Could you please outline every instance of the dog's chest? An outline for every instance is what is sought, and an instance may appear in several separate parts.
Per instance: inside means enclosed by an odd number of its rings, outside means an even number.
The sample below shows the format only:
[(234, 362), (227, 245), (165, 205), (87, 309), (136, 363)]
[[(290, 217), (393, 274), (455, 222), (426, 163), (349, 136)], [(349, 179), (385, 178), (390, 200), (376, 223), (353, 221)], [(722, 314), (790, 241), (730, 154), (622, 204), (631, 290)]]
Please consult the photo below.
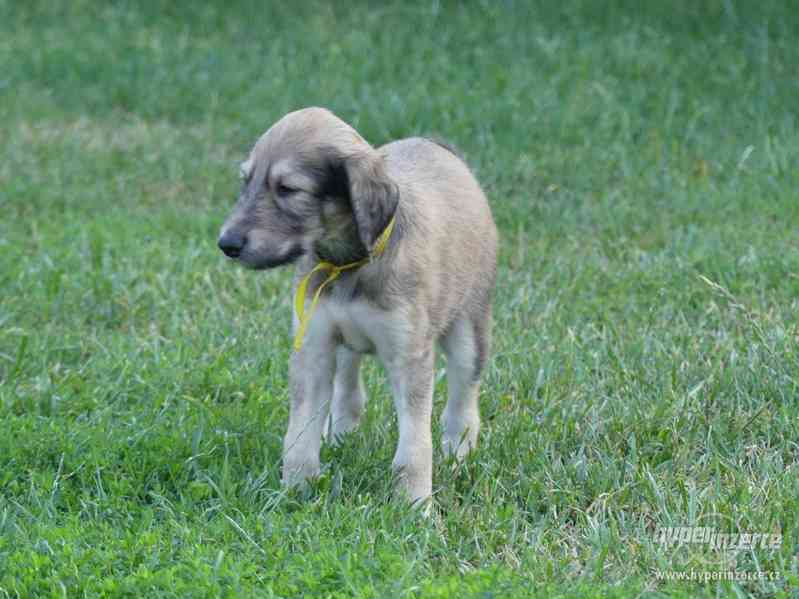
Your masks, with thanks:
[(374, 353), (389, 326), (390, 315), (363, 301), (354, 301), (342, 302), (331, 298), (321, 306), (320, 315), (324, 321), (324, 326), (329, 327), (334, 339), (338, 342), (359, 353)]

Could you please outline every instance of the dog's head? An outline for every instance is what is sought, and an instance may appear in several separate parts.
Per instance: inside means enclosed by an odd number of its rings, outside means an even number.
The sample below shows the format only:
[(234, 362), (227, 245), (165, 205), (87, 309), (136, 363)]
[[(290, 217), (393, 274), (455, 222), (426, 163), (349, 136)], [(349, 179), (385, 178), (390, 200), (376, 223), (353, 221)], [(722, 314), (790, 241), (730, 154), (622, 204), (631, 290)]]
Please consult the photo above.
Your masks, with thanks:
[(382, 156), (351, 127), (323, 108), (308, 108), (288, 114), (271, 127), (258, 141), (247, 159), (241, 166), (242, 187), (237, 203), (221, 229), (218, 245), (225, 254), (251, 268), (262, 269), (288, 264), (307, 252), (337, 263), (367, 256), (394, 214), (398, 200), (398, 189), (385, 172)]

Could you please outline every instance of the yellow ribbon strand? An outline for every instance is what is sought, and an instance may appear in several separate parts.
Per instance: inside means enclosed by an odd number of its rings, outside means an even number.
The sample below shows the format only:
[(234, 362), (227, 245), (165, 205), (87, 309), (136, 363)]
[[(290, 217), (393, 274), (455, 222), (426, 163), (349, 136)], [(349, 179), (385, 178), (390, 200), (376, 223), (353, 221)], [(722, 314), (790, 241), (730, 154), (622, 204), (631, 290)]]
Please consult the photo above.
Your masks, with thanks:
[[(394, 227), (395, 217), (393, 217), (376, 242), (373, 251), (369, 256), (358, 261), (339, 266), (327, 261), (320, 262), (308, 273), (303, 277), (296, 289), (294, 300), (294, 307), (298, 318), (299, 324), (294, 340), (294, 350), (298, 351), (301, 349), (305, 333), (323, 289), (330, 283), (340, 276), (343, 271), (357, 268), (369, 262), (383, 253), (386, 248)], [(316, 271), (329, 271), (327, 278), (321, 283), (314, 293), (308, 312), (305, 312), (305, 301), (310, 280)]]

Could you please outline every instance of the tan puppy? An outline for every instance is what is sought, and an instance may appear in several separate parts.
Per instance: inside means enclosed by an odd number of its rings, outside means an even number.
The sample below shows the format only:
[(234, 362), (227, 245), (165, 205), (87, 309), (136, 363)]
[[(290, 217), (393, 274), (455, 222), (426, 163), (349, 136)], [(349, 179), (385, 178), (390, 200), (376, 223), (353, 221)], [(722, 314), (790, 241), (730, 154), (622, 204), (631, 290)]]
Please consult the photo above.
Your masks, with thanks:
[[(398, 417), (399, 441), (393, 463), (402, 493), (413, 501), (429, 499), (432, 491), (432, 453), (431, 422), (435, 343), (439, 341), (447, 356), (448, 401), (442, 416), (444, 450), (461, 458), (476, 445), (479, 427), (478, 391), (480, 375), (490, 352), (491, 306), (496, 270), (497, 233), (486, 198), (466, 165), (451, 150), (424, 138), (405, 139), (374, 149), (354, 129), (325, 109), (309, 108), (286, 114), (259, 139), (241, 170), (243, 185), (238, 202), (222, 228), (218, 244), (226, 255), (255, 270), (296, 263), (295, 288), (307, 278), (306, 311), (307, 328), (290, 361), (291, 408), (283, 455), (283, 483), (292, 485), (319, 474), (320, 439), (326, 431), (334, 438), (356, 427), (366, 404), (359, 371), (362, 354), (376, 353), (385, 365)], [(336, 266), (360, 262), (325, 285), (309, 318), (312, 297), (328, 278), (330, 271), (309, 272), (322, 261)], [(302, 323), (294, 313), (295, 334)]]

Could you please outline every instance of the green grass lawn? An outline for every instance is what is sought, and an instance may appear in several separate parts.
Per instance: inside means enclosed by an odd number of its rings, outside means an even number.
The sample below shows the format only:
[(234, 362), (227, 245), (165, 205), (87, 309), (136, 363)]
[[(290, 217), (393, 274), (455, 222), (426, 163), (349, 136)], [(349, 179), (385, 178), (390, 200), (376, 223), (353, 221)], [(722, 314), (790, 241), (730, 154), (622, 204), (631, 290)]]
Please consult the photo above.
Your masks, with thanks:
[[(799, 10), (777, 0), (457, 2), (390, 3), (256, 2), (0, 2), (0, 599), (44, 597), (356, 597), (360, 598), (583, 597), (796, 597), (799, 578)], [(238, 163), (261, 132), (288, 110), (309, 105), (327, 105), (375, 144), (418, 133), (442, 136), (462, 149), (488, 193), (502, 237), (495, 317), (495, 348), (482, 390), (483, 429), (480, 448), (458, 469), (438, 458), (434, 475), (435, 511), (430, 519), (392, 502), (389, 468), (398, 433), (381, 366), (370, 361), (365, 371), (370, 398), (366, 422), (340, 446), (323, 448), (323, 477), (306, 493), (285, 493), (280, 486), (280, 450), (287, 419), (287, 366), (291, 302), (289, 270), (253, 274), (226, 263), (214, 242), (238, 189)], [(657, 538), (660, 527), (704, 526), (712, 519), (722, 531), (782, 534), (780, 548), (742, 550), (731, 564), (704, 545), (663, 546)], [(658, 573), (727, 570), (771, 573), (762, 581), (666, 581)], [(440, 411), (446, 384), (441, 363), (435, 411)]]

